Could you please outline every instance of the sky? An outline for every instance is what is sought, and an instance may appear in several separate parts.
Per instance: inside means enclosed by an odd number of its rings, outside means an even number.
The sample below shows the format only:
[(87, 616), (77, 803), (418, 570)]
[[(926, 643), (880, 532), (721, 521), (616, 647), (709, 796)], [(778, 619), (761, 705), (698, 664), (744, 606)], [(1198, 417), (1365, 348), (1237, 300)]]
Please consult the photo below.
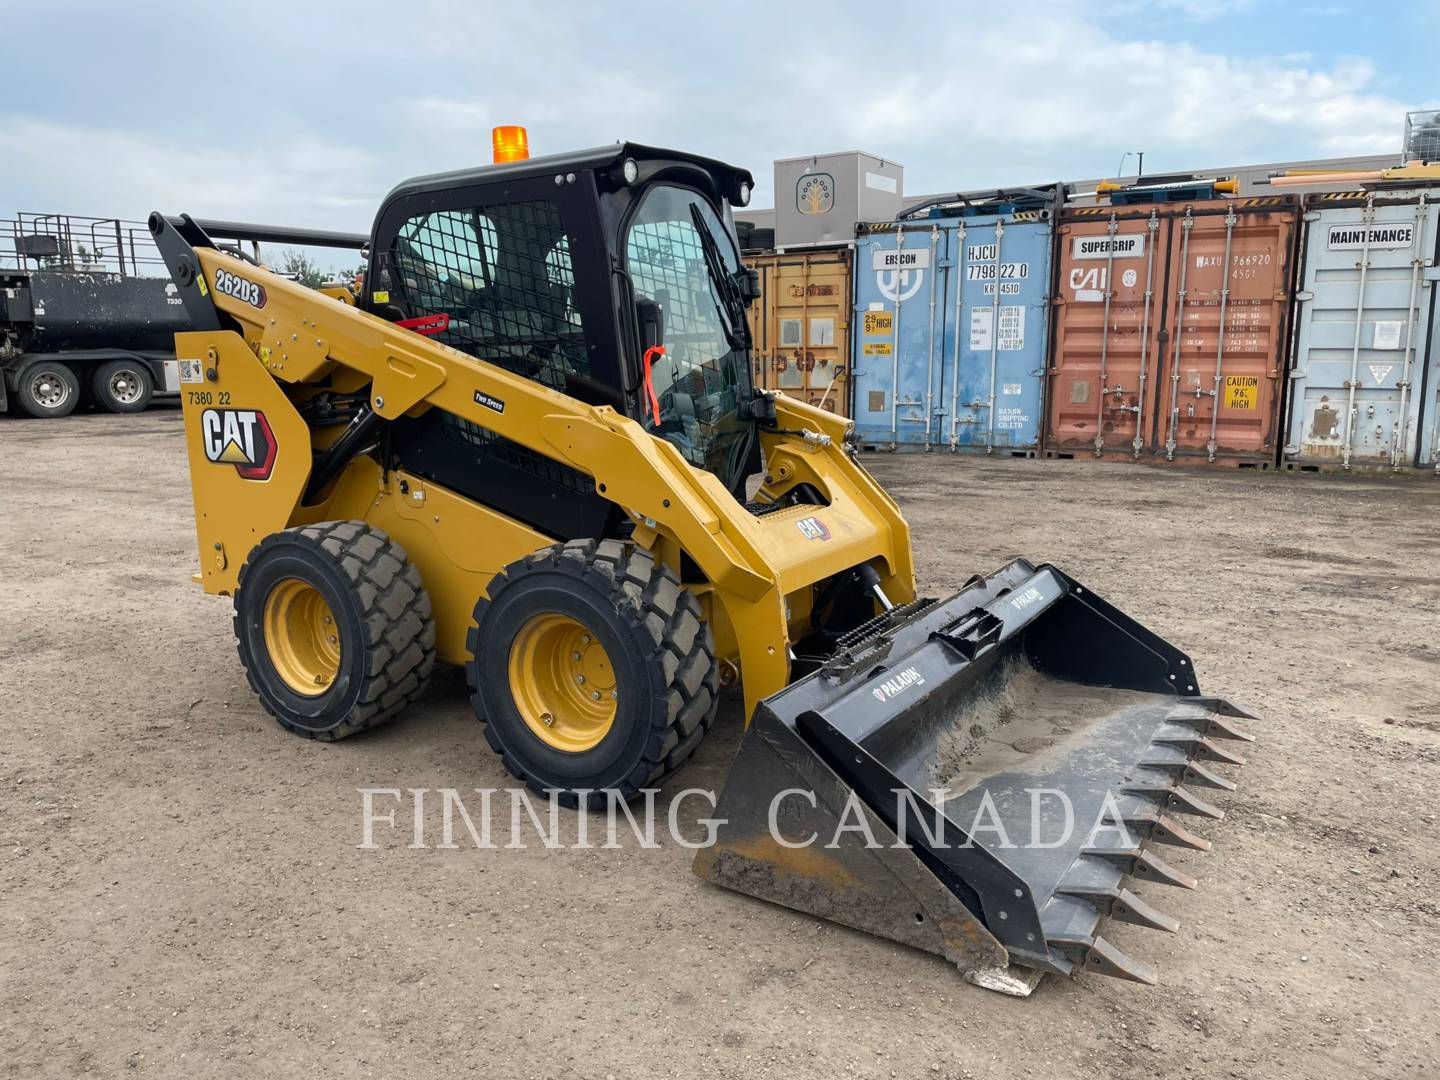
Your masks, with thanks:
[(408, 176), (487, 163), (494, 124), (523, 123), (535, 154), (630, 140), (697, 151), (747, 167), (756, 175), (755, 207), (772, 205), (771, 162), (779, 158), (860, 148), (904, 164), (906, 191), (916, 194), (1116, 174), (1126, 151), (1145, 150), (1145, 172), (1398, 151), (1405, 110), (1440, 106), (1440, 1), (1278, 3), (1265, 0), (1033, 0), (1007, 4), (738, 0), (717, 4), (348, 0), (342, 5), (266, 0), (181, 5), (140, 0), (0, 0), (7, 46), (0, 109), (0, 213), (41, 210), (140, 219), (154, 208), (211, 217), (365, 232), (384, 193)]

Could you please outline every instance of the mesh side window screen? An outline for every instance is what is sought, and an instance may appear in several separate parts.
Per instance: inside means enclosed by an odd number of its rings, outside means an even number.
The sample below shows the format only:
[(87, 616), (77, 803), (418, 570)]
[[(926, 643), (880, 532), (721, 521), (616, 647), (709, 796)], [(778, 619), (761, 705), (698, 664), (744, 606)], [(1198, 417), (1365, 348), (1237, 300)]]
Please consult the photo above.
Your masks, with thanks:
[(443, 413), (441, 420), (445, 434), (448, 438), (467, 445), (482, 457), (503, 463), (574, 492), (584, 494), (594, 491), (594, 482), (582, 473), (451, 413)]
[[(575, 282), (569, 244), (557, 207), (546, 200), (426, 213), (409, 219), (398, 232), (391, 251), (397, 292), (411, 315), (448, 313), (449, 328), (435, 336), (436, 340), (564, 393), (567, 375), (589, 376), (590, 370), (580, 314), (574, 302)], [(593, 492), (593, 483), (585, 475), (448, 412), (440, 418), (445, 435), (491, 461), (519, 469), (541, 480), (580, 493)]]
[(412, 315), (443, 313), (450, 315), (449, 328), (435, 337), (446, 344), (563, 392), (567, 376), (591, 374), (580, 315), (574, 301), (575, 284), (569, 243), (556, 205), (539, 200), (460, 210), (437, 211), (412, 218), (400, 229), (391, 251), (399, 291)]

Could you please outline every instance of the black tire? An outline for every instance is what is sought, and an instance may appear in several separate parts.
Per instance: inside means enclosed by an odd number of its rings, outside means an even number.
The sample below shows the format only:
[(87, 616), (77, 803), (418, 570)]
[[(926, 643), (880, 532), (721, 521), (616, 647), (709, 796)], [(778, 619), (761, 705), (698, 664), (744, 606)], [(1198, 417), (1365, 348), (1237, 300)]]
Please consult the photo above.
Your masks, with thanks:
[[(484, 723), (487, 741), (502, 757), (506, 770), (539, 793), (558, 790), (565, 805), (578, 805), (574, 790), (590, 790), (587, 805), (602, 809), (611, 790), (628, 799), (674, 772), (693, 754), (713, 722), (718, 702), (719, 666), (715, 659), (713, 636), (696, 597), (648, 552), (617, 541), (581, 540), (546, 548), (510, 565), (494, 577), (475, 609), (475, 624), (469, 633), (467, 674), (477, 717)], [(594, 748), (576, 752), (557, 749), (538, 738), (521, 716), (508, 675), (511, 646), (530, 618), (549, 613), (569, 616), (590, 629), (607, 652), (614, 672), (617, 697), (614, 719), (607, 733)]]
[(143, 411), (148, 405), (154, 393), (154, 377), (147, 365), (137, 360), (120, 359), (102, 364), (93, 374), (90, 387), (94, 403), (100, 408), (111, 413), (134, 413)]
[(15, 397), (22, 411), (36, 419), (59, 418), (69, 415), (80, 402), (80, 383), (73, 370), (67, 365), (58, 361), (41, 359), (26, 364), (18, 376)]
[[(430, 599), (403, 548), (381, 530), (357, 521), (337, 521), (286, 530), (267, 537), (252, 552), (239, 573), (234, 622), (239, 654), (250, 684), (267, 711), (287, 730), (307, 738), (331, 741), (374, 727), (398, 715), (419, 696), (435, 666), (435, 630)], [(293, 590), (295, 580), (322, 596), (337, 630), (338, 663), (325, 691), (300, 694), (280, 671), (267, 639), (267, 608), (280, 587)]]

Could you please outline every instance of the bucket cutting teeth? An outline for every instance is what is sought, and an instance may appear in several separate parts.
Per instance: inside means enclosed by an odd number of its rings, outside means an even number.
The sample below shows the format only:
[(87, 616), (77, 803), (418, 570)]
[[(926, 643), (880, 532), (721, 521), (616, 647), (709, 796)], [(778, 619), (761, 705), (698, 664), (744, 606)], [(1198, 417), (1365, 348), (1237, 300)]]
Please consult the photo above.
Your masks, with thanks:
[(1193, 833), (1168, 816), (1153, 810), (1148, 813), (1126, 814), (1123, 819), (1126, 827), (1144, 836), (1147, 841), (1201, 851), (1209, 851), (1212, 847), (1211, 842)]
[(1084, 854), (1103, 858), (1115, 863), (1128, 875), (1141, 879), (1193, 890), (1198, 884), (1197, 880), (1178, 871), (1141, 847), (1136, 846), (1123, 848), (1087, 848)]
[(1177, 932), (1180, 926), (1179, 920), (1156, 909), (1124, 887), (1092, 888), (1064, 886), (1058, 891), (1062, 894), (1083, 899), (1112, 918), (1148, 928), (1171, 933)]
[(1217, 716), (1212, 716), (1210, 722), (1207, 734), (1213, 737), (1223, 738), (1238, 741), (1255, 742), (1254, 736), (1225, 722)]
[(1160, 783), (1155, 784), (1128, 784), (1124, 790), (1128, 793), (1151, 795), (1160, 798), (1170, 808), (1182, 813), (1209, 818), (1213, 820), (1224, 820), (1224, 811), (1201, 799), (1183, 786)]
[(1213, 844), (1208, 840), (1193, 833), (1168, 816), (1162, 814), (1157, 816), (1150, 838), (1154, 842), (1201, 851), (1210, 851)]
[(1206, 709), (1217, 716), (1225, 716), (1245, 720), (1258, 720), (1259, 717), (1245, 709), (1239, 707), (1226, 699), (1215, 697), (1200, 696), (1186, 699), (1189, 703), (1195, 704)]
[(1139, 763), (1143, 768), (1179, 774), (1179, 780), (1192, 782), (1199, 785), (1226, 791), (1236, 791), (1236, 784), (1211, 771), (1196, 761), (1188, 759), (1179, 747), (1156, 746), (1155, 751), (1171, 750), (1172, 754), (1168, 756), (1153, 755)]
[(1180, 747), (1188, 751), (1191, 757), (1233, 765), (1242, 765), (1247, 762), (1244, 757), (1219, 747), (1207, 737), (1176, 725), (1172, 725), (1154, 735), (1153, 741), (1157, 744)]
[[(1255, 737), (1235, 727), (1222, 718), (1219, 709), (1201, 702), (1186, 702), (1173, 708), (1167, 718), (1173, 722), (1189, 725), (1195, 728), (1203, 735), (1240, 741), (1255, 742)], [(1233, 715), (1249, 716), (1240, 710), (1229, 708)]]
[(1188, 762), (1184, 770), (1183, 776), (1186, 780), (1223, 791), (1232, 792), (1236, 790), (1236, 783), (1220, 776), (1193, 760)]
[(1096, 937), (1087, 949), (1084, 967), (1089, 971), (1154, 986), (1158, 981), (1157, 971), (1152, 965), (1134, 959), (1101, 937)]

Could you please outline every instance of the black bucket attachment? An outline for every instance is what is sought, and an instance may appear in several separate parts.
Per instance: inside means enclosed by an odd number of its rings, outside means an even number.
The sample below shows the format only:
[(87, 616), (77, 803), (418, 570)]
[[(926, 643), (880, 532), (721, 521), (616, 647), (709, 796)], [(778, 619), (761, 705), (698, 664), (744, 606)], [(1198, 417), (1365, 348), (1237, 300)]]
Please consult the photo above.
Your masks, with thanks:
[(1234, 789), (1215, 767), (1244, 763), (1229, 747), (1251, 739), (1230, 722), (1250, 715), (1220, 699), (1202, 696), (1189, 658), (1057, 569), (1017, 560), (944, 602), (922, 601), (894, 610), (850, 635), (824, 667), (761, 703), (748, 728), (716, 810), (717, 843), (697, 853), (695, 872), (712, 882), (947, 957), (980, 986), (1027, 994), (1042, 972), (1090, 971), (1150, 983), (1156, 974), (1099, 936), (1104, 917), (1173, 932), (1179, 923), (1130, 891), (1131, 881), (1193, 888), (1196, 882), (1155, 854), (1158, 845), (1204, 851), (1211, 845), (1176, 818), (1220, 818), (1209, 791)]

